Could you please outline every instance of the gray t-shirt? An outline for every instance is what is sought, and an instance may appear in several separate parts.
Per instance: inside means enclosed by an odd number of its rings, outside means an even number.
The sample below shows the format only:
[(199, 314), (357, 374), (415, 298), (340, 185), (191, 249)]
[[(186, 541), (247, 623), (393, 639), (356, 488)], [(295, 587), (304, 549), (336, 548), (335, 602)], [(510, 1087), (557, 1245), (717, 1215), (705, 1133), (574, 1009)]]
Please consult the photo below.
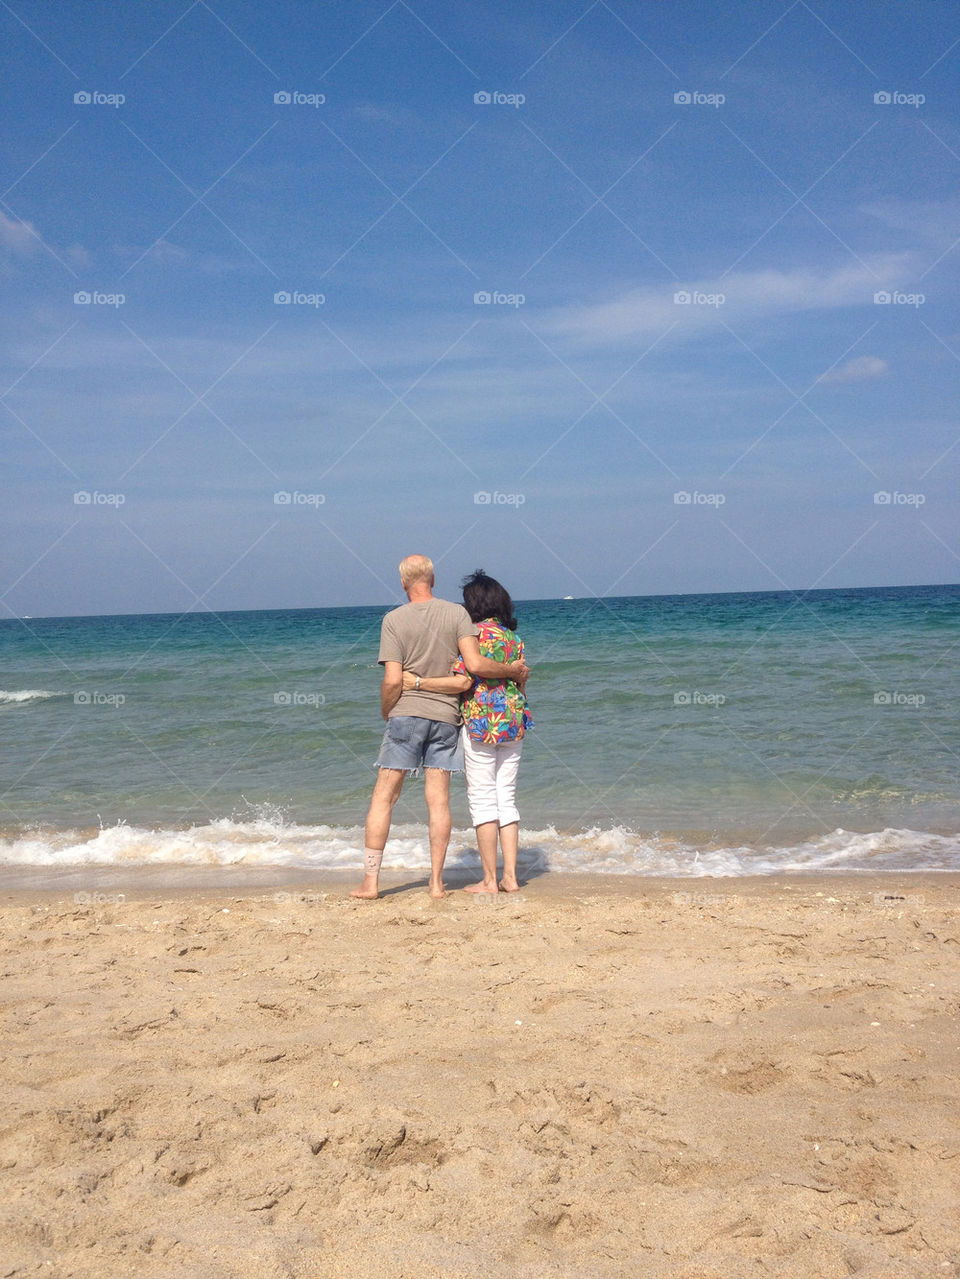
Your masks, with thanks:
[[(405, 668), (423, 677), (435, 678), (449, 675), (458, 655), (460, 637), (480, 635), (464, 606), (435, 597), (427, 601), (402, 605), (385, 616), (382, 623), (379, 662), (398, 661)], [(403, 692), (388, 716), (413, 716), (458, 725), (461, 721), (459, 695), (410, 690)]]

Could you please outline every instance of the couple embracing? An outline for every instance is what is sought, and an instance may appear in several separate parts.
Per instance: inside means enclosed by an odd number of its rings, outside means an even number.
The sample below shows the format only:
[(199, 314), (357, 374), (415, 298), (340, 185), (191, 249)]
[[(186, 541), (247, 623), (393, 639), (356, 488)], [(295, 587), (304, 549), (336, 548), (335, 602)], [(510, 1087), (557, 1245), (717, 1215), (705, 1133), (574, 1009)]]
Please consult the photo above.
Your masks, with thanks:
[(384, 616), (378, 662), (384, 667), (380, 710), (387, 724), (377, 761), (378, 775), (366, 822), (363, 884), (350, 895), (370, 900), (378, 897), (378, 879), (393, 808), (399, 798), (406, 775), (424, 767), (431, 855), (430, 896), (444, 896), (442, 875), (451, 829), (449, 798), (451, 773), (465, 771), (471, 820), (475, 826), (483, 873), (482, 881), (465, 889), (469, 892), (496, 893), (498, 841), (504, 859), (500, 890), (517, 891), (516, 870), (519, 822), (514, 795), (524, 733), (533, 722), (524, 697), (528, 673), (508, 592), (480, 570), (464, 581), (462, 605), (434, 597), (434, 565), (426, 556), (410, 555), (399, 566), (401, 582), (409, 602)]

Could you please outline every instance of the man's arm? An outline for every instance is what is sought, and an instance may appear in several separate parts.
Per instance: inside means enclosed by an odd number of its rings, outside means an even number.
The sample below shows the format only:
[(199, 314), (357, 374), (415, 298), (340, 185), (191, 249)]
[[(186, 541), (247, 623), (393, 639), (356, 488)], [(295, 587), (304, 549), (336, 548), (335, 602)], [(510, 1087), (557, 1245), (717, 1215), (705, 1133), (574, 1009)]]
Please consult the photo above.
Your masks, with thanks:
[(508, 663), (495, 662), (481, 656), (478, 638), (474, 636), (461, 636), (459, 640), (460, 650), (465, 665), (470, 674), (483, 679), (499, 681), (510, 679), (518, 682), (525, 681), (530, 672), (524, 660)]
[(395, 706), (403, 691), (402, 664), (398, 661), (385, 661), (383, 679), (381, 690), (381, 713), (384, 720), (388, 718), (390, 710)]

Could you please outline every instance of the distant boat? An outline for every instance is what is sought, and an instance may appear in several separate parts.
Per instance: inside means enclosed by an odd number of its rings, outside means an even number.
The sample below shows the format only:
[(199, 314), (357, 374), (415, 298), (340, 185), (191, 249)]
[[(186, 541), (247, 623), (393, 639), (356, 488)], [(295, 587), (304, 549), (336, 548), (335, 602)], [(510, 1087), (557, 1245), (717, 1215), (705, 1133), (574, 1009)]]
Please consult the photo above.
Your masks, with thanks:
[(564, 600), (572, 600), (576, 597), (570, 596), (572, 595), (568, 595), (563, 597)]

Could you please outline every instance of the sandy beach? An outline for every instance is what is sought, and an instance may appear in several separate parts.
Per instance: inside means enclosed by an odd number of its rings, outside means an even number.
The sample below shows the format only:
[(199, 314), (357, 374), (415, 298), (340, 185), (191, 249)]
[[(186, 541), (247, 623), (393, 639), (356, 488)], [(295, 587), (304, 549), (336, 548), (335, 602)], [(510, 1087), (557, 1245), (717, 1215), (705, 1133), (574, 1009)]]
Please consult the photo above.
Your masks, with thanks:
[(655, 1276), (673, 1279), (729, 1279), (740, 1276), (894, 1277), (960, 1274), (960, 1130), (958, 1126), (960, 875), (671, 880), (543, 875), (514, 896), (477, 900), (457, 891), (434, 903), (416, 876), (386, 876), (380, 902), (355, 903), (340, 879), (183, 872), (73, 870), (42, 890), (21, 873), (0, 883), (3, 924), (3, 1194), (0, 1277), (383, 1276)]

